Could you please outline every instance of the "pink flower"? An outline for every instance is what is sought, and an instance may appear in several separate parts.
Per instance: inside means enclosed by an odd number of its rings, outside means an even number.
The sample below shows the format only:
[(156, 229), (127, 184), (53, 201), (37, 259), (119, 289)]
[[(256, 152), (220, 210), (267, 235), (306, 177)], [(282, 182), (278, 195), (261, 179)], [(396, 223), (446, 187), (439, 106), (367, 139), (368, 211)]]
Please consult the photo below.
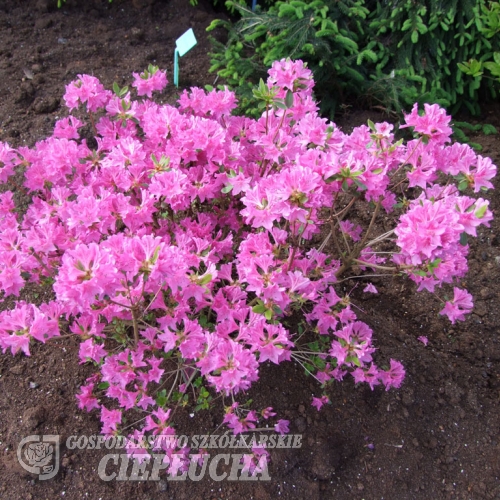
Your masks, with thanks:
[(374, 285), (370, 283), (371, 284), (367, 284), (365, 288), (364, 287), (363, 292), (367, 293), (368, 292), (376, 294), (378, 293), (378, 291)]
[[(171, 456), (170, 466), (168, 469), (168, 473), (170, 477), (174, 477), (178, 475), (178, 472), (183, 473), (187, 471), (189, 467), (190, 461), (188, 454), (188, 448), (183, 448)], [(165, 457), (164, 460), (165, 461), (167, 457)]]
[(276, 413), (272, 411), (274, 409), (271, 407), (267, 407), (261, 411), (261, 414), (264, 419), (267, 419), (271, 417), (276, 415)]
[(368, 369), (363, 369), (363, 381), (369, 384), (369, 385), (372, 391), (373, 390), (375, 385), (379, 385), (380, 383), (379, 378), (380, 370), (372, 363)]
[(289, 432), (289, 421), (287, 420), (280, 419), (274, 427), (275, 431), (282, 435), (283, 435)]
[(224, 390), (228, 395), (232, 390), (235, 393), (249, 388), (252, 381), (258, 380), (258, 363), (254, 354), (240, 344), (231, 340), (227, 340), (217, 344), (214, 349), (207, 354), (212, 360), (212, 370), (220, 374), (207, 375), (207, 380), (214, 385), (218, 391)]
[(224, 90), (214, 90), (207, 92), (199, 88), (191, 88), (190, 91), (184, 90), (179, 99), (179, 109), (186, 113), (191, 113), (197, 116), (212, 117), (219, 122), (224, 115), (229, 115), (236, 106), (236, 100), (234, 92), (230, 91), (225, 86)]
[(323, 396), (320, 398), (314, 397), (313, 396), (311, 405), (315, 407), (319, 412), (322, 407), (323, 405), (329, 403), (330, 401), (328, 397), (329, 396)]
[(0, 141), (0, 182), (5, 183), (10, 176), (14, 173), (14, 166), (16, 165), (18, 158), (16, 151), (7, 144)]
[(379, 379), (385, 386), (386, 390), (389, 390), (391, 387), (398, 388), (400, 387), (405, 376), (405, 371), (401, 363), (392, 359), (390, 361), (390, 367), (388, 371), (381, 370), (378, 375)]
[(80, 409), (84, 409), (89, 412), (95, 408), (100, 408), (97, 398), (94, 397), (92, 393), (94, 388), (94, 383), (90, 383), (80, 387), (82, 393), (75, 395), (78, 400), (78, 406)]
[(276, 364), (290, 357), (289, 349), (293, 347), (293, 343), (289, 341), (289, 333), (281, 324), (273, 325), (268, 323), (263, 319), (258, 319), (251, 328), (242, 329), (241, 340), (245, 339), (251, 346), (251, 352), (259, 351), (259, 363), (263, 363), (268, 360)]
[(128, 456), (133, 459), (137, 461), (139, 464), (146, 460), (150, 460), (150, 455), (146, 448), (147, 448), (148, 444), (146, 440), (146, 436), (142, 434), (138, 430), (134, 430), (134, 432), (127, 437), (125, 448)]
[(357, 358), (358, 362), (369, 362), (372, 358), (371, 354), (376, 350), (371, 346), (372, 331), (364, 322), (356, 321), (347, 324), (341, 329), (334, 332), (339, 340), (333, 340), (330, 352), (332, 356), (337, 358), (339, 366), (341, 363), (351, 364), (354, 362), (347, 359), (353, 357)]
[(235, 435), (255, 428), (255, 424), (253, 423), (257, 421), (256, 413), (253, 411), (249, 411), (246, 417), (239, 417), (234, 413), (230, 412), (225, 415), (223, 422), (227, 424), (230, 429), (232, 429)]
[(167, 84), (167, 80), (165, 71), (161, 71), (158, 67), (150, 65), (142, 74), (133, 73), (135, 80), (132, 84), (132, 86), (136, 87), (138, 95), (141, 96), (145, 95), (151, 98), (152, 96), (152, 92), (156, 90), (160, 91), (164, 89)]
[(165, 370), (158, 367), (162, 363), (162, 359), (158, 359), (153, 357), (149, 359), (146, 361), (150, 364), (151, 368), (146, 372), (147, 374), (148, 381), (152, 381), (158, 383), (159, 383), (163, 374)]
[(94, 242), (88, 245), (80, 244), (73, 250), (69, 250), (63, 255), (61, 268), (54, 287), (58, 300), (82, 312), (96, 300), (96, 295), (101, 295), (108, 291), (108, 286), (112, 281), (116, 282), (118, 278), (109, 253), (104, 251)]
[(56, 122), (53, 135), (58, 138), (73, 139), (79, 139), (78, 128), (83, 127), (84, 123), (72, 116), (65, 118), (61, 119)]
[(13, 355), (17, 353), (21, 349), (26, 356), (30, 356), (30, 352), (29, 348), (30, 338), (27, 334), (19, 335), (2, 335), (0, 332), (0, 346), (4, 354), (9, 347)]
[(242, 472), (249, 472), (253, 476), (261, 473), (268, 468), (269, 452), (265, 449), (264, 445), (256, 445), (252, 447), (252, 454), (244, 454), (242, 458), (243, 463)]
[[(171, 410), (164, 411), (161, 407), (151, 413), (151, 415), (146, 416), (146, 424), (144, 427), (144, 431), (153, 431), (153, 434), (161, 436), (166, 434), (169, 435), (171, 431), (174, 432), (172, 428), (168, 424), (168, 420), (170, 416)], [(159, 421), (157, 422), (153, 419), (153, 415)]]
[(485, 158), (478, 154), (477, 161), (477, 165), (475, 170), (471, 174), (474, 181), (474, 193), (480, 192), (483, 188), (487, 189), (491, 189), (495, 186), (489, 181), (496, 175), (497, 168), (492, 162), (490, 158)]
[(358, 241), (361, 239), (360, 236), (362, 232), (362, 230), (361, 226), (356, 226), (348, 220), (344, 220), (339, 223), (339, 224), (341, 231), (351, 237), (353, 241)]
[(442, 249), (447, 249), (458, 242), (464, 227), (459, 223), (460, 217), (454, 207), (449, 207), (444, 200), (419, 200), (419, 203), (413, 203), (409, 211), (400, 218), (400, 222), (394, 232), (398, 237), (397, 242), (409, 263), (417, 265), (428, 259), (433, 260), (439, 256)]
[(452, 301), (447, 301), (444, 307), (440, 313), (442, 315), (447, 315), (453, 325), (456, 320), (462, 321), (465, 320), (465, 315), (470, 313), (473, 307), (473, 303), (472, 296), (465, 290), (454, 287), (454, 297)]
[(117, 426), (121, 423), (122, 417), (122, 411), (118, 409), (114, 410), (109, 410), (105, 407), (101, 405), (101, 417), (100, 419), (103, 424), (101, 431), (101, 433), (107, 436), (112, 435), (117, 431)]
[(239, 213), (246, 218), (246, 222), (251, 224), (256, 228), (263, 227), (270, 231), (273, 227), (273, 223), (282, 217), (287, 215), (288, 211), (285, 207), (283, 200), (274, 190), (264, 189), (258, 185), (255, 189), (247, 191), (241, 201), (247, 206)]
[(79, 104), (86, 104), (88, 111), (94, 112), (101, 108), (105, 107), (111, 95), (110, 91), (106, 91), (98, 79), (92, 76), (86, 75), (78, 75), (78, 79), (66, 86), (66, 91), (64, 98), (67, 107), (71, 110), (75, 108), (78, 108)]
[(448, 141), (452, 131), (451, 127), (449, 125), (451, 118), (442, 107), (436, 104), (426, 104), (424, 106), (424, 114), (421, 116), (418, 111), (418, 104), (414, 105), (410, 114), (405, 116), (406, 125), (401, 126), (400, 128), (412, 126), (416, 132), (426, 136), (434, 141), (438, 144), (443, 144)]
[(293, 61), (289, 58), (278, 61), (275, 61), (269, 71), (268, 85), (276, 85), (294, 91), (302, 87), (310, 91), (314, 85), (314, 83), (311, 70), (308, 69), (301, 60)]
[(418, 340), (424, 344), (424, 346), (427, 346), (429, 341), (428, 342), (428, 338), (425, 336), (420, 336), (416, 339)]
[(79, 352), (80, 364), (87, 362), (90, 359), (96, 362), (96, 363), (100, 363), (101, 359), (107, 355), (107, 352), (102, 345), (96, 344), (92, 338), (91, 338), (81, 343)]

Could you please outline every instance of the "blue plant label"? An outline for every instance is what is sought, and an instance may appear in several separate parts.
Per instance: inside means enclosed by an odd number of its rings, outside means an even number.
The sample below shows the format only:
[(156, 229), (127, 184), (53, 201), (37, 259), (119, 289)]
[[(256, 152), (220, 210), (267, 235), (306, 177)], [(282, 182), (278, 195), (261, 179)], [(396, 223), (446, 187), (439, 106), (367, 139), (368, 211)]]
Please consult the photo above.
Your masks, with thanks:
[(180, 37), (176, 41), (176, 46), (179, 56), (181, 57), (194, 47), (197, 43), (193, 30), (189, 29)]

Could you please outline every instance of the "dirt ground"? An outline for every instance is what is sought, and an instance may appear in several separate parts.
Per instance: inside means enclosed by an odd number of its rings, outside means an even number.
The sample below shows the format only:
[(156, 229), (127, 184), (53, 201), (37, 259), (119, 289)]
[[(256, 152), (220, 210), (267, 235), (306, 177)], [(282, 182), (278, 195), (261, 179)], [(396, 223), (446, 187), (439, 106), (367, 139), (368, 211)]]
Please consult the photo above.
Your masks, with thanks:
[[(31, 434), (59, 434), (63, 444), (68, 436), (98, 434), (101, 426), (95, 412), (88, 414), (77, 409), (75, 392), (92, 370), (78, 363), (78, 344), (72, 337), (34, 346), (31, 357), (0, 355), (0, 499), (166, 499), (282, 498), (287, 499), (500, 499), (500, 342), (499, 288), (500, 276), (500, 196), (488, 195), (496, 218), (490, 228), (481, 228), (470, 252), (470, 271), (463, 283), (476, 299), (474, 313), (454, 327), (438, 313), (440, 306), (428, 293), (415, 294), (414, 285), (400, 278), (377, 282), (380, 294), (356, 297), (362, 319), (372, 326), (380, 356), (402, 361), (408, 373), (401, 390), (357, 388), (349, 381), (336, 385), (329, 393), (332, 404), (318, 412), (310, 404), (312, 395), (320, 395), (319, 387), (292, 363), (265, 367), (250, 393), (258, 407), (273, 406), (280, 416), (291, 421), (291, 433), (302, 435), (302, 448), (272, 450), (268, 482), (216, 482), (207, 477), (198, 482), (138, 481), (102, 481), (96, 470), (105, 451), (61, 449), (61, 469), (54, 479), (42, 482), (19, 466), (15, 455), (20, 440)], [(218, 15), (202, 0), (195, 9), (187, 0), (69, 1), (58, 10), (54, 0), (22, 1), (0, 0), (0, 139), (14, 146), (31, 145), (51, 134), (55, 120), (67, 113), (61, 103), (64, 87), (80, 73), (96, 75), (109, 89), (114, 80), (123, 86), (131, 81), (131, 73), (141, 71), (151, 62), (166, 70), (172, 81), (174, 40), (192, 26), (199, 44), (181, 60), (180, 87), (212, 85), (215, 77), (209, 73), (208, 44), (205, 28)], [(211, 433), (220, 423), (220, 412), (181, 415), (176, 425), (181, 434)], [(483, 153), (500, 165), (500, 136), (478, 136), (473, 139), (484, 146)], [(345, 130), (368, 119), (381, 119), (376, 113), (351, 112), (338, 121)], [(500, 116), (490, 110), (482, 119), (500, 127)], [(164, 98), (173, 102), (177, 91), (170, 84)], [(422, 334), (430, 339), (427, 347), (416, 339)]]

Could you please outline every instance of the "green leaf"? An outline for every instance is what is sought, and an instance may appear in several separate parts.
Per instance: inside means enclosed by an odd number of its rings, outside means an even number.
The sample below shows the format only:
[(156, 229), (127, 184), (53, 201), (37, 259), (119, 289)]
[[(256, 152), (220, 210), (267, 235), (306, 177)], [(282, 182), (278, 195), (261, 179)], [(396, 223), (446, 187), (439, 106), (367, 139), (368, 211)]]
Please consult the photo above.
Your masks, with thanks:
[(458, 67), (462, 71), (466, 74), (475, 78), (482, 75), (482, 63), (474, 59), (469, 59), (469, 61), (462, 63), (457, 63)]
[(357, 356), (349, 356), (346, 358), (346, 362), (349, 362), (353, 364), (358, 367), (361, 367), (361, 364)]
[(442, 259), (438, 258), (437, 258), (428, 265), (429, 269), (433, 272), (439, 265), (442, 261)]
[(490, 71), (492, 75), (496, 77), (500, 77), (500, 64), (499, 64), (496, 62), (485, 62), (484, 65), (484, 67)]
[(366, 185), (357, 179), (354, 179), (353, 182), (355, 183), (359, 190), (363, 191), (368, 189)]
[(294, 100), (294, 96), (292, 91), (290, 90), (288, 90), (285, 98), (285, 102), (286, 108), (290, 109), (291, 108), (293, 107)]
[(230, 184), (227, 185), (223, 188), (222, 188), (221, 192), (225, 194), (229, 193), (233, 188), (234, 187)]
[(253, 305), (252, 311), (257, 314), (264, 314), (267, 310), (267, 309), (263, 303), (261, 303), (254, 306)]
[(414, 273), (413, 274), (423, 277), (426, 277), (427, 275), (428, 274), (424, 271), (420, 270), (416, 270), (412, 272)]
[(406, 31), (410, 29), (412, 25), (412, 20), (410, 19), (406, 19), (401, 28), (401, 31)]
[(278, 17), (289, 17), (295, 15), (295, 8), (292, 6), (288, 4), (282, 4), (279, 6), (279, 10)]
[(309, 375), (310, 373), (314, 373), (315, 369), (315, 367), (311, 364), (307, 362), (305, 362), (304, 365), (303, 365), (306, 371), (306, 375)]
[(488, 205), (484, 205), (479, 208), (479, 209), (475, 211), (474, 215), (479, 219), (483, 218), (486, 213), (487, 209), (488, 209)]
[(161, 248), (160, 246), (157, 246), (154, 251), (151, 261), (152, 264), (155, 264), (158, 259)]
[(165, 406), (167, 402), (166, 391), (165, 389), (164, 389), (159, 392), (158, 393), (155, 399), (156, 403), (161, 407)]
[(462, 232), (460, 236), (460, 243), (462, 246), (466, 246), (468, 243), (468, 236), (466, 232)]
[(308, 343), (307, 345), (311, 351), (315, 352), (319, 352), (320, 351), (320, 347), (318, 341), (313, 341), (315, 342)]
[(497, 128), (490, 124), (485, 124), (484, 126), (483, 124), (482, 132), (486, 135), (494, 135), (498, 134)]
[(337, 34), (334, 38), (336, 42), (337, 42), (343, 45), (345, 49), (349, 51), (352, 55), (353, 54), (358, 51), (358, 45), (355, 41), (351, 40), (351, 39), (339, 34)]
[(284, 101), (285, 100), (280, 99), (276, 99), (273, 101), (273, 105), (280, 109), (285, 110), (287, 109), (287, 107)]
[(211, 282), (212, 278), (212, 276), (211, 274), (207, 274), (203, 276), (198, 282), (199, 285), (205, 285)]
[(264, 315), (266, 319), (266, 320), (270, 321), (272, 319), (273, 315), (273, 311), (270, 309), (268, 309), (264, 314)]
[(359, 54), (357, 58), (357, 64), (360, 65), (363, 61), (367, 59), (372, 63), (376, 63), (378, 59), (377, 55), (374, 51), (367, 49), (366, 49), (359, 53)]

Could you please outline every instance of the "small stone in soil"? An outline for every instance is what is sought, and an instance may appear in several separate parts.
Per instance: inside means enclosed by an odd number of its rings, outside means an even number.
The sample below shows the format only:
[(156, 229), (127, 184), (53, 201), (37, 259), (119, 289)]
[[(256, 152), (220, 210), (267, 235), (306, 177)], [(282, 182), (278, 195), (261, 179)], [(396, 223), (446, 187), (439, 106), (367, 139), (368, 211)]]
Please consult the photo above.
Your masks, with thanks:
[(9, 369), (9, 372), (15, 375), (20, 375), (22, 374), (24, 370), (24, 366), (19, 364)]

